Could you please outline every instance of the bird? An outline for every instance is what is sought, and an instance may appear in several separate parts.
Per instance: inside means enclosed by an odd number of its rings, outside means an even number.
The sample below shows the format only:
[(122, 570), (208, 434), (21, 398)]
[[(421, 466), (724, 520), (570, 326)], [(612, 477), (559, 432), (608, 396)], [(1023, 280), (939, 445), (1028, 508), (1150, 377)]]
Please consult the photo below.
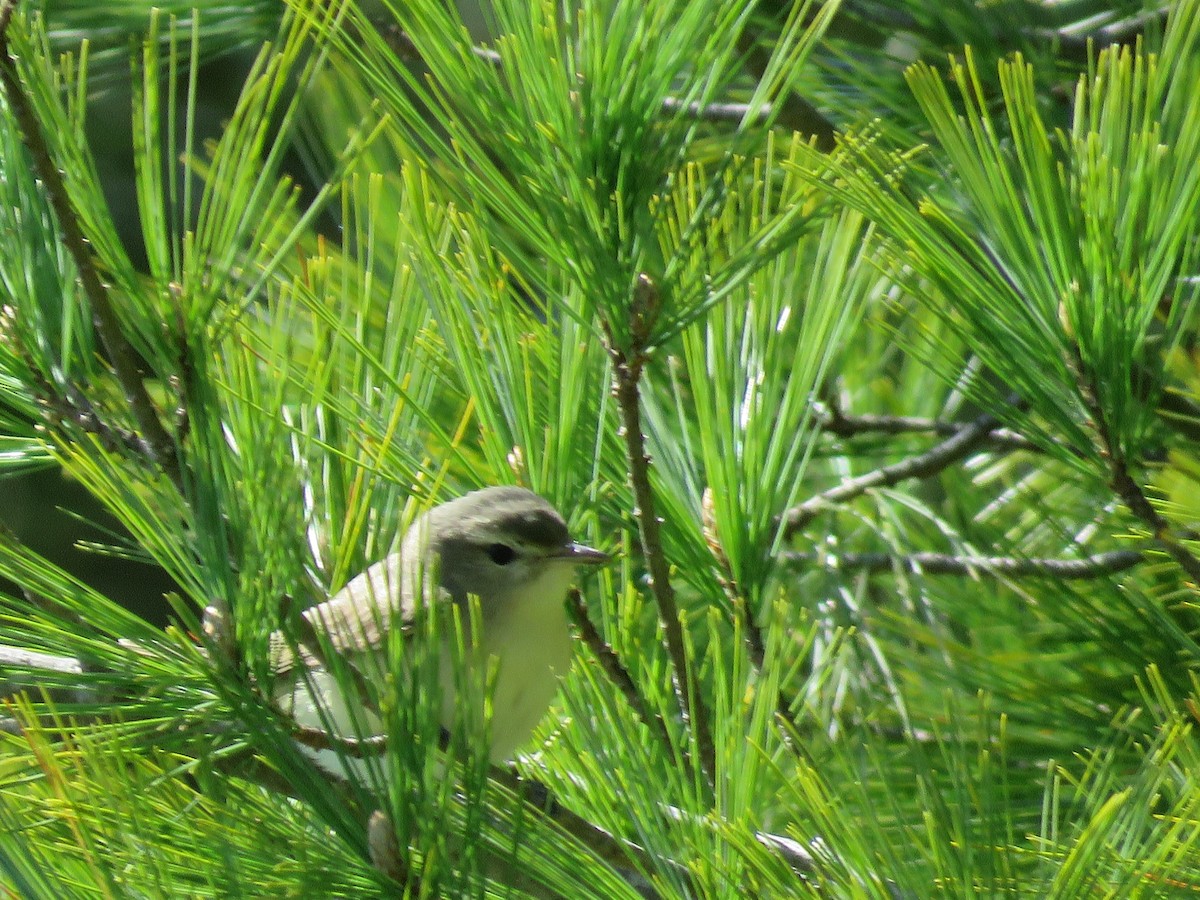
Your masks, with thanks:
[[(406, 643), (416, 634), (419, 612), (447, 602), (459, 609), (469, 645), (476, 644), (481, 660), (495, 659), (496, 666), (488, 758), (493, 764), (509, 761), (526, 741), (547, 710), (570, 663), (572, 642), (565, 600), (580, 566), (599, 566), (610, 560), (609, 554), (573, 541), (564, 518), (548, 501), (523, 487), (499, 486), (478, 490), (431, 508), (409, 525), (398, 551), (369, 567), (329, 599), (303, 612), (309, 636), (287, 641), (279, 631), (272, 638), (270, 651), (276, 704), (302, 728), (322, 730), (344, 739), (380, 736), (384, 727), (376, 710), (368, 709), (355, 680), (385, 678), (389, 660), (387, 633), (399, 627)], [(455, 715), (454, 667), (446, 628), (442, 629), (439, 669), (441, 725), (449, 730)], [(348, 764), (362, 772), (366, 769), (333, 747), (304, 749), (324, 771), (345, 776)], [(335, 676), (329, 654), (333, 653), (353, 671), (353, 678)], [(478, 598), (478, 635), (469, 634), (470, 598)], [(318, 632), (324, 636), (317, 647), (312, 640)]]

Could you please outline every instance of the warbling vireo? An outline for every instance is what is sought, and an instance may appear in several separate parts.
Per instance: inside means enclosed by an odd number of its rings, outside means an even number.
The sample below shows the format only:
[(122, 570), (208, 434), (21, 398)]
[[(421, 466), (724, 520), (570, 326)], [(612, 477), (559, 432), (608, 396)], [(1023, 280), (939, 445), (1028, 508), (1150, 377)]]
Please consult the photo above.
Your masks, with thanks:
[[(498, 665), (492, 707), (490, 759), (497, 762), (510, 759), (544, 714), (570, 661), (571, 642), (565, 600), (578, 565), (600, 565), (610, 559), (606, 553), (572, 542), (564, 518), (544, 499), (521, 487), (491, 487), (435, 507), (416, 519), (405, 534), (400, 551), (369, 567), (330, 599), (303, 613), (314, 630), (327, 634), (329, 648), (369, 680), (387, 669), (387, 631), (398, 627), (412, 634), (416, 614), (423, 604), (446, 602), (458, 605), (464, 625), (470, 622), (468, 598), (478, 596), (480, 634), (470, 636), (485, 659), (494, 655)], [(278, 635), (272, 645), (276, 701), (299, 725), (326, 730), (341, 738), (365, 738), (383, 731), (378, 717), (365, 710), (349, 678), (336, 678), (321, 660), (329, 658), (300, 641), (297, 655)], [(448, 645), (441, 651), (441, 722), (450, 727), (454, 713), (454, 673)], [(321, 767), (342, 773), (342, 759), (331, 749), (312, 754)]]

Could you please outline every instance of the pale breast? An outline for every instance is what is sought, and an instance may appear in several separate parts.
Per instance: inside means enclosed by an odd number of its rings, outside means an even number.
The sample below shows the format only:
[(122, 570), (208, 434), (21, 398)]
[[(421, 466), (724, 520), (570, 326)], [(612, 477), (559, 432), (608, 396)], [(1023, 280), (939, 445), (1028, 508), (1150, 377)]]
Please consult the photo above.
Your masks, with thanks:
[(491, 759), (498, 762), (510, 759), (544, 716), (558, 689), (558, 678), (565, 674), (570, 665), (572, 642), (564, 600), (575, 573), (570, 565), (549, 566), (530, 587), (528, 595), (521, 602), (505, 604), (507, 608), (504, 614), (488, 618), (484, 623), (483, 649), (499, 659), (493, 706)]

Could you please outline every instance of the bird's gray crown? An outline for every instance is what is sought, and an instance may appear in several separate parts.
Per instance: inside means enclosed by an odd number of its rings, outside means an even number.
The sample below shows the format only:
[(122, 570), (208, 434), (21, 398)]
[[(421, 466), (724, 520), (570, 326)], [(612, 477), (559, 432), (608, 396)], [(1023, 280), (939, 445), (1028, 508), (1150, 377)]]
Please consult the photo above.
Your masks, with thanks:
[(483, 539), (513, 539), (528, 547), (555, 549), (568, 545), (570, 539), (566, 523), (560, 514), (546, 500), (524, 488), (512, 486), (499, 486), (476, 491), (432, 509), (428, 514), (428, 533), (436, 534), (440, 544), (450, 544), (466, 540), (468, 536), (476, 544)]

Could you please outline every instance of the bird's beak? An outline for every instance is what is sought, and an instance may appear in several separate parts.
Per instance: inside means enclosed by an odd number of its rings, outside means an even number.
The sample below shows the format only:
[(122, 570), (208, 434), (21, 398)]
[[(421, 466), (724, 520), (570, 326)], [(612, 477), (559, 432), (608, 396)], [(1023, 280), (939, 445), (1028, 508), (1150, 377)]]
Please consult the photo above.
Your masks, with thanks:
[(602, 551), (577, 543), (573, 542), (567, 544), (553, 554), (553, 558), (579, 565), (602, 565), (608, 563), (611, 559), (610, 555)]

